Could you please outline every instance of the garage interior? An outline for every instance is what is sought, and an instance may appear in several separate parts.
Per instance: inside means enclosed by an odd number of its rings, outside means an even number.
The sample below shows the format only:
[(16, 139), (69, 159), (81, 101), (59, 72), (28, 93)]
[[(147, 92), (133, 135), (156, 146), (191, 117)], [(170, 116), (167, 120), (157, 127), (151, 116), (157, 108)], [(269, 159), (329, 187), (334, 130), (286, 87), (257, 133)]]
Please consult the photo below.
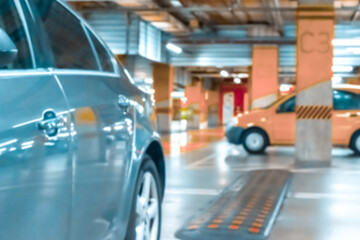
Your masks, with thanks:
[[(360, 189), (357, 183), (360, 178), (360, 158), (348, 148), (352, 140), (348, 139), (348, 146), (338, 146), (342, 140), (334, 140), (334, 135), (360, 126), (360, 109), (346, 109), (337, 115), (329, 112), (335, 108), (333, 101), (333, 88), (360, 89), (360, 2), (356, 0), (123, 0), (100, 0), (96, 1), (66, 0), (70, 5), (88, 21), (90, 25), (105, 41), (132, 77), (134, 84), (151, 96), (155, 108), (154, 117), (163, 142), (167, 167), (167, 182), (162, 216), (163, 220), (161, 239), (258, 239), (307, 239), (311, 240), (360, 239), (360, 208), (358, 202), (360, 198)], [(243, 227), (240, 223), (221, 228), (222, 219), (209, 220), (189, 225), (190, 221), (217, 204), (240, 177), (263, 171), (285, 170), (291, 173), (286, 194), (282, 199), (281, 205), (273, 214), (273, 219)], [(292, 117), (273, 126), (281, 134), (274, 136), (274, 145), (267, 148), (264, 154), (248, 154), (242, 145), (229, 143), (225, 137), (229, 126), (236, 125), (240, 118), (260, 109), (266, 109), (279, 99), (296, 93), (296, 107)], [(335, 117), (352, 118), (351, 124), (339, 125)], [(247, 232), (240, 238), (225, 234), (230, 230)], [(281, 130), (288, 127), (288, 121), (295, 121), (297, 127), (288, 132)], [(267, 183), (260, 180), (252, 189), (257, 189)], [(246, 129), (255, 128), (256, 124), (249, 122)], [(271, 121), (266, 117), (261, 117), (262, 122)], [(256, 177), (249, 176), (248, 185)]]

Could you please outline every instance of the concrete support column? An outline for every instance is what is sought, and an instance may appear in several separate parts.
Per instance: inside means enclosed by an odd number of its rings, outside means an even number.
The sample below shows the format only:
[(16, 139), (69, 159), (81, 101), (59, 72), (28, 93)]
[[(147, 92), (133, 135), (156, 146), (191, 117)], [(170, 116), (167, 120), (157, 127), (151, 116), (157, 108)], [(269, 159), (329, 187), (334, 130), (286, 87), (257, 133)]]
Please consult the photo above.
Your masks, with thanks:
[(250, 105), (251, 109), (257, 108), (264, 107), (275, 101), (279, 95), (278, 72), (278, 48), (275, 46), (254, 46), (253, 51), (253, 63), (251, 69), (251, 79), (249, 85), (249, 89)]
[(219, 106), (219, 91), (207, 91), (205, 97), (206, 102), (207, 106), (207, 119), (208, 127), (215, 127), (220, 126)]
[(153, 84), (155, 92), (154, 96), (156, 104), (156, 108), (157, 126), (159, 132), (171, 132), (172, 110), (172, 105), (171, 92), (173, 91), (174, 77), (174, 68), (169, 65), (160, 63), (155, 63), (153, 69), (153, 78), (154, 82)]
[(185, 91), (185, 95), (187, 99), (187, 104), (186, 102), (187, 109), (190, 114), (189, 118), (187, 120), (187, 128), (190, 130), (196, 130), (200, 129), (202, 108), (203, 106), (204, 96), (205, 98), (203, 91), (202, 93), (202, 88), (200, 80), (193, 85), (191, 86), (186, 86)]
[(313, 1), (301, 1), (297, 13), (297, 75), (296, 79), (297, 83), (296, 114), (297, 118), (296, 123), (296, 165), (299, 167), (318, 167), (329, 166), (331, 161), (332, 135), (332, 125), (331, 116), (333, 103), (331, 78), (333, 74), (331, 69), (333, 56), (333, 47), (331, 43), (334, 37), (335, 13), (333, 9), (332, 2), (328, 0), (320, 1), (315, 6)]

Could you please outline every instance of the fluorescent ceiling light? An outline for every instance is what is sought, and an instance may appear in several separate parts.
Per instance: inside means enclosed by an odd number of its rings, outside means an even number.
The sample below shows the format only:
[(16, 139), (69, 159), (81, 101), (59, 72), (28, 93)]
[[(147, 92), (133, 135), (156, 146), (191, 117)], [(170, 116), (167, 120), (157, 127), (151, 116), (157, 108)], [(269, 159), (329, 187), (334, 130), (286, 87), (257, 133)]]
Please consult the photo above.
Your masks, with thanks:
[(167, 49), (175, 53), (180, 54), (183, 52), (182, 48), (181, 48), (178, 46), (174, 44), (170, 43), (169, 42), (166, 46)]
[(176, 98), (181, 98), (185, 97), (185, 93), (183, 92), (172, 92), (171, 95), (171, 97)]
[(146, 84), (153, 84), (153, 79), (149, 78), (145, 78), (144, 81)]
[(146, 91), (148, 94), (155, 94), (155, 90), (154, 89), (150, 89)]
[(225, 77), (229, 77), (229, 72), (225, 70), (222, 70), (220, 73), (221, 76)]
[(181, 101), (185, 104), (187, 101), (188, 100), (187, 97), (183, 97), (182, 99), (181, 97)]
[(239, 84), (241, 83), (241, 79), (239, 78), (234, 78), (234, 83)]
[(178, 0), (171, 0), (170, 3), (175, 7), (182, 7), (182, 5), (180, 1)]
[(289, 92), (291, 90), (292, 86), (291, 84), (281, 84), (280, 87), (280, 91), (283, 92)]
[(346, 52), (348, 52), (352, 53), (356, 55), (360, 55), (360, 48), (358, 47), (359, 48), (349, 47), (351, 48), (346, 48)]
[(359, 85), (349, 84), (338, 84), (334, 85), (337, 86), (334, 88), (347, 88), (360, 90), (360, 86)]
[(241, 73), (236, 76), (239, 78), (247, 78), (250, 76), (246, 73)]
[(353, 71), (353, 67), (351, 66), (332, 66), (332, 71), (335, 72), (351, 72)]
[(334, 46), (360, 46), (360, 39), (335, 39), (331, 41)]

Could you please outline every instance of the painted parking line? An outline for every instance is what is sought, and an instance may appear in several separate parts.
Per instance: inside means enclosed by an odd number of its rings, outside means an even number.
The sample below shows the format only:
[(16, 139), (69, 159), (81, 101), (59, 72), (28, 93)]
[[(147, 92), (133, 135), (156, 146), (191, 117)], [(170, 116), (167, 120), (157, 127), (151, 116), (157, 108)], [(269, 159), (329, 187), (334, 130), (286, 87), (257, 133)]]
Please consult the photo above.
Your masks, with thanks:
[[(339, 174), (360, 174), (360, 169), (356, 168), (302, 168), (304, 169), (298, 168), (294, 168), (292, 164), (281, 164), (277, 163), (269, 164), (261, 164), (257, 163), (253, 164), (249, 163), (242, 164), (228, 164), (229, 168), (232, 172), (243, 172), (261, 170), (267, 170), (265, 169), (271, 170), (280, 169), (287, 170), (293, 173), (312, 173), (335, 172)], [(199, 169), (206, 170), (213, 169), (218, 167), (215, 162), (211, 165), (201, 165), (211, 159), (206, 159), (199, 160), (203, 162), (195, 162), (191, 167), (192, 170)], [(213, 156), (208, 156), (211, 157)]]
[[(280, 169), (292, 171), (291, 170), (289, 166), (280, 165), (276, 164), (272, 165), (256, 164), (245, 164), (247, 165), (242, 167), (240, 166), (231, 166), (231, 164), (228, 165), (228, 166), (231, 171), (234, 172), (244, 172), (260, 170), (273, 170)], [(203, 166), (196, 166), (191, 169), (204, 169), (202, 170), (217, 169), (218, 167), (219, 166), (214, 163), (214, 165), (210, 166), (209, 165)]]
[(180, 195), (197, 195), (212, 196), (216, 196), (221, 193), (222, 190), (210, 189), (192, 188), (171, 188), (166, 190), (165, 194)]
[(293, 193), (289, 193), (288, 196), (290, 198), (301, 199), (306, 200), (304, 199), (313, 200), (324, 200), (322, 199), (331, 200), (346, 200), (355, 201), (353, 200), (359, 201), (360, 199), (360, 195), (352, 194), (340, 194), (324, 193), (320, 193), (302, 192), (297, 192)]

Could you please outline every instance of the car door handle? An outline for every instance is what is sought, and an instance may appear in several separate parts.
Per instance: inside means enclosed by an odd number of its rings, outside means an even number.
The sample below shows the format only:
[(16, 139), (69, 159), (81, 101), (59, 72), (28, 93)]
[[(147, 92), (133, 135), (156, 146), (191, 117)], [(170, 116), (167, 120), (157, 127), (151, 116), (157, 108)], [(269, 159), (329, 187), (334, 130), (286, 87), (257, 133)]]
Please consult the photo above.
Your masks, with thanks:
[(131, 103), (130, 99), (123, 95), (119, 95), (118, 98), (117, 102), (117, 106), (123, 110), (123, 111), (127, 111), (131, 104)]
[(43, 117), (42, 120), (39, 121), (37, 125), (38, 125), (39, 130), (41, 130), (45, 132), (47, 136), (52, 137), (56, 136), (58, 134), (59, 128), (62, 122), (62, 119), (58, 116), (56, 114), (53, 110), (47, 110), (43, 113)]

